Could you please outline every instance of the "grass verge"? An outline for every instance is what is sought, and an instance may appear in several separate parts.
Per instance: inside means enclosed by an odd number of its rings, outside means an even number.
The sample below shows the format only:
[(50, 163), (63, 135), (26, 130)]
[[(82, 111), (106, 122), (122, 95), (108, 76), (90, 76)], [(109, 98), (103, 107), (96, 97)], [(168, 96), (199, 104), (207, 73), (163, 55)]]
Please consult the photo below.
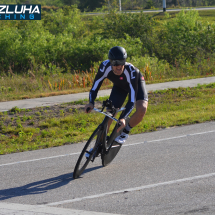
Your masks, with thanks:
[[(80, 93), (85, 92), (89, 92), (91, 88), (92, 82), (90, 88), (89, 86), (83, 87), (82, 85), (74, 87), (65, 87), (61, 89), (54, 89), (50, 88), (49, 84), (42, 82), (39, 80), (33, 79), (29, 77), (25, 77), (21, 75), (15, 75), (11, 78), (10, 76), (6, 76), (0, 80), (0, 102), (19, 100), (35, 98), (47, 97), (54, 96)], [(182, 74), (182, 77), (166, 78), (154, 79), (149, 77), (147, 81), (147, 78), (145, 74), (146, 84), (150, 84), (168, 82), (174, 81), (194, 79), (208, 77), (212, 77), (215, 75), (213, 74), (208, 74), (192, 76), (186, 76)], [(104, 83), (99, 90), (110, 89), (114, 86), (110, 81), (106, 80), (107, 83)], [(63, 78), (59, 78), (58, 83), (65, 79)], [(67, 74), (65, 80), (69, 79)], [(56, 84), (57, 82), (52, 81)]]
[[(0, 128), (1, 132), (0, 141), (0, 154), (5, 154), (30, 150), (33, 150), (69, 144), (75, 143), (87, 140), (93, 131), (103, 119), (103, 115), (96, 113), (84, 114), (83, 111), (85, 105), (88, 101), (84, 100), (78, 102), (68, 103), (60, 105), (30, 109), (20, 109), (16, 107), (6, 112), (1, 113), (0, 118)], [(149, 105), (147, 113), (143, 120), (139, 125), (132, 129), (131, 134), (135, 134), (153, 131), (164, 128), (170, 127), (204, 122), (207, 121), (215, 120), (215, 84), (211, 84), (207, 85), (199, 85), (194, 88), (182, 88), (157, 91), (149, 94)], [(101, 107), (101, 101), (107, 99), (105, 98), (99, 98), (96, 102), (96, 106), (97, 108)]]

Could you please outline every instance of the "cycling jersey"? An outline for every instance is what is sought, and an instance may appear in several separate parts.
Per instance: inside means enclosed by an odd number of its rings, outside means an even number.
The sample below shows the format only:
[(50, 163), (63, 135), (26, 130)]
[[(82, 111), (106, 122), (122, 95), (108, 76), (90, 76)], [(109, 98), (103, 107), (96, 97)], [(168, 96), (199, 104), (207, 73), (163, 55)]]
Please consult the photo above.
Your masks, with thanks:
[[(98, 72), (96, 76), (91, 90), (89, 96), (90, 104), (91, 102), (94, 106), (94, 102), (97, 96), (98, 91), (100, 88), (105, 78), (107, 78), (113, 83), (116, 88), (119, 88), (125, 91), (127, 97), (127, 93), (129, 94), (129, 98), (127, 103), (125, 107), (126, 107), (125, 111), (122, 117), (120, 118), (124, 118), (128, 116), (131, 112), (134, 107), (135, 101), (140, 99), (148, 101), (148, 97), (147, 92), (145, 88), (145, 82), (143, 77), (137, 68), (135, 67), (130, 63), (126, 62), (125, 64), (123, 73), (119, 76), (120, 75), (115, 75), (112, 70), (112, 67), (109, 60), (105, 60), (107, 61), (102, 62), (99, 68)], [(138, 99), (137, 99), (136, 95), (141, 94)], [(138, 84), (142, 86), (138, 88)]]

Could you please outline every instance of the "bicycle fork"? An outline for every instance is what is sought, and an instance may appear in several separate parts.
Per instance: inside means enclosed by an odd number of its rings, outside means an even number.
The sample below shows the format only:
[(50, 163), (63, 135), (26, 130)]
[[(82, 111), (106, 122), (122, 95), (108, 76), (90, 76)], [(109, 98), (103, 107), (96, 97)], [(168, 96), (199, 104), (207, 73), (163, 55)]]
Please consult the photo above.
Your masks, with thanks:
[(95, 150), (93, 150), (93, 156), (91, 160), (93, 163), (95, 159), (97, 157), (98, 157), (99, 154), (103, 153), (102, 151), (104, 150), (102, 146), (106, 145), (104, 144), (106, 140), (107, 132), (107, 123), (105, 123), (106, 121), (104, 120), (102, 124), (100, 126), (100, 131), (98, 137), (97, 135), (95, 146), (94, 145)]

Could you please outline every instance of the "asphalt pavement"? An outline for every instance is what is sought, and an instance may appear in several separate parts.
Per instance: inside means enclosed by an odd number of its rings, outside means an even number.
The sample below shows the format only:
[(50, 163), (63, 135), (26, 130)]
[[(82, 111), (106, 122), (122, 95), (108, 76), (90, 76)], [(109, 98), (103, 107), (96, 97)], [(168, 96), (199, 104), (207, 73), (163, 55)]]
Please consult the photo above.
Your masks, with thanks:
[[(94, 215), (117, 214), (173, 214), (204, 213), (211, 214), (215, 213), (215, 207), (213, 203), (214, 195), (210, 187), (214, 185), (213, 177), (215, 176), (214, 169), (214, 123), (199, 124), (139, 135), (132, 135), (115, 160), (108, 168), (102, 168), (97, 163), (87, 171), (81, 179), (72, 181), (71, 166), (75, 164), (78, 155), (84, 143), (22, 153), (0, 156), (1, 177), (0, 190), (0, 215), (67, 215)], [(54, 105), (88, 98), (88, 93), (75, 94), (7, 102), (1, 102), (0, 111), (6, 111), (15, 106), (22, 108), (29, 108)], [(170, 88), (187, 87), (192, 87), (202, 84), (215, 83), (215, 77), (204, 78), (147, 85), (147, 90), (152, 91)], [(100, 90), (99, 96), (109, 95), (110, 90)], [(204, 200), (207, 196), (207, 205)], [(141, 212), (144, 207), (145, 213)], [(94, 172), (98, 173), (96, 178)], [(186, 195), (181, 198), (182, 193)], [(72, 154), (67, 153), (72, 150)], [(187, 205), (190, 200), (191, 205)], [(210, 192), (210, 196), (206, 195)]]
[[(75, 101), (76, 101), (89, 98), (89, 92), (83, 92), (85, 93), (72, 94), (56, 96), (39, 98), (32, 99), (28, 99), (12, 101), (4, 102), (0, 102), (0, 112), (7, 111), (11, 109), (16, 106), (21, 109), (27, 109), (36, 107), (49, 106)], [(167, 82), (155, 84), (150, 84), (146, 85), (147, 91), (150, 92), (148, 91), (162, 90), (170, 88), (187, 87), (194, 87), (198, 85), (199, 84), (204, 84), (215, 83), (215, 77), (205, 77), (207, 78), (192, 79), (188, 80), (178, 81)], [(105, 96), (110, 95), (111, 90), (100, 90), (98, 94), (98, 96)]]
[(119, 153), (110, 165), (106, 167), (102, 167), (100, 158), (89, 164), (86, 170), (79, 179), (73, 180), (72, 174), (75, 164), (82, 149), (85, 143), (73, 144), (51, 148), (5, 155), (0, 156), (0, 214), (13, 215), (52, 215), (56, 214), (105, 215), (105, 214), (150, 215), (195, 214), (215, 214), (214, 194), (215, 178), (214, 166), (215, 156), (214, 138), (215, 136), (215, 122), (202, 123), (165, 129), (158, 131), (139, 134), (135, 135), (131, 135), (121, 149)]

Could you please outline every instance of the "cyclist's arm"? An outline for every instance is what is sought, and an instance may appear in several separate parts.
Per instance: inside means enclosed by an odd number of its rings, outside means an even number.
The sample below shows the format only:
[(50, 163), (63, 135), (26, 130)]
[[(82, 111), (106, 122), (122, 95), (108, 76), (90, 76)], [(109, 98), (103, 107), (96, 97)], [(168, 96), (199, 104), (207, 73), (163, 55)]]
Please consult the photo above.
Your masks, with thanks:
[(106, 72), (105, 71), (104, 64), (103, 66), (104, 61), (100, 66), (98, 72), (96, 76), (92, 87), (89, 94), (89, 102), (93, 104), (94, 106), (94, 102), (97, 96), (98, 91), (100, 88), (104, 80), (107, 76)]

